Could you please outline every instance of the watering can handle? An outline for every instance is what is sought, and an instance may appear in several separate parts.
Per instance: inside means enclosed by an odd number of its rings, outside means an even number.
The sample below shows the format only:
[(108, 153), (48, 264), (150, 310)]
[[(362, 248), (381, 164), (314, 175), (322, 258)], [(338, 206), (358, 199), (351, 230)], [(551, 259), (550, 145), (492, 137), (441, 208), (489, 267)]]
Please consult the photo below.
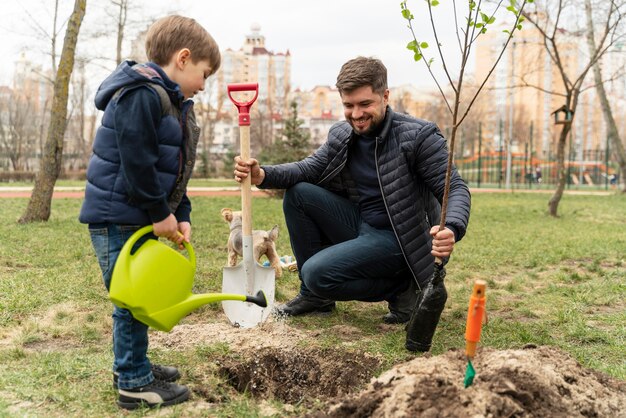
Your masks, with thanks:
[[(129, 254), (130, 256), (130, 252), (138, 240), (147, 234), (153, 232), (153, 225), (148, 225), (141, 228), (134, 233), (128, 240), (125, 244), (125, 247), (128, 248)], [(195, 253), (190, 243), (183, 241), (183, 244), (188, 253), (189, 260), (195, 270), (196, 263)]]

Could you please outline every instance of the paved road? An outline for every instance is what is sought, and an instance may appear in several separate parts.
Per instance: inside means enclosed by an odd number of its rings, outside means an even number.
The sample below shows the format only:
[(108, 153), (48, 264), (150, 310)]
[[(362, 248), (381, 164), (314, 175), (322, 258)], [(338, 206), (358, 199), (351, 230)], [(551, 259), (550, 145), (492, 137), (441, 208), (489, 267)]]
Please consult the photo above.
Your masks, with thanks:
[[(238, 187), (190, 187), (188, 190), (188, 196), (240, 196), (240, 191)], [(32, 187), (0, 187), (0, 198), (30, 198), (32, 191)], [(55, 187), (53, 194), (53, 198), (84, 198), (84, 187)], [(268, 195), (255, 187), (252, 192), (253, 196), (258, 197), (267, 197)]]

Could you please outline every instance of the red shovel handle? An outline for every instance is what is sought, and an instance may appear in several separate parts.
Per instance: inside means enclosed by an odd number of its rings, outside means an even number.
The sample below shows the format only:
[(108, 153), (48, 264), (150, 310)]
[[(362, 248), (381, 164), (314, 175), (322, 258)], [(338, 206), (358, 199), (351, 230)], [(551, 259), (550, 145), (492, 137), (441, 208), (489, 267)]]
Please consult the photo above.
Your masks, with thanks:
[[(249, 114), (251, 106), (256, 100), (258, 96), (258, 83), (236, 83), (227, 85), (227, 90), (229, 98), (238, 109), (239, 113), (239, 126), (250, 126), (250, 118)], [(254, 91), (255, 93), (254, 97), (250, 100), (246, 102), (241, 102), (237, 101), (232, 97), (231, 92), (240, 92), (242, 91)]]

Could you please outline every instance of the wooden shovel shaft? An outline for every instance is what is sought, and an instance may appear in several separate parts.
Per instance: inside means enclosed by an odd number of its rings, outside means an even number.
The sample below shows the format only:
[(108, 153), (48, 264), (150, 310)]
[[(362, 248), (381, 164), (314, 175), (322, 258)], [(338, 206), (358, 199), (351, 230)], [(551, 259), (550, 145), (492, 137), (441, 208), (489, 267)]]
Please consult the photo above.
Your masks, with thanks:
[[(251, 199), (252, 195), (251, 190), (251, 175), (248, 175), (241, 184), (242, 208), (242, 228), (243, 236), (252, 236), (252, 226), (251, 203)], [(250, 160), (250, 125), (246, 126), (240, 126), (240, 150), (241, 158), (245, 161)]]

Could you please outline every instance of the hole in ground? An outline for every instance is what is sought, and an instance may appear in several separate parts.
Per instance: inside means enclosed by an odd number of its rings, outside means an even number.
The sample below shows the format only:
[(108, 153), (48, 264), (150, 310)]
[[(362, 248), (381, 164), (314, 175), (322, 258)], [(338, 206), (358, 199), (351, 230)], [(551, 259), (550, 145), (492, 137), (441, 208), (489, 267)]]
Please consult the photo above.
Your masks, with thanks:
[(256, 398), (275, 399), (292, 404), (301, 402), (308, 403), (316, 399), (327, 399), (355, 392), (372, 378), (382, 362), (377, 358), (362, 352), (344, 351), (336, 349), (305, 349), (301, 348), (279, 349), (267, 347), (256, 352), (247, 359), (228, 357), (221, 361), (220, 371), (234, 388), (240, 392), (247, 392)]

